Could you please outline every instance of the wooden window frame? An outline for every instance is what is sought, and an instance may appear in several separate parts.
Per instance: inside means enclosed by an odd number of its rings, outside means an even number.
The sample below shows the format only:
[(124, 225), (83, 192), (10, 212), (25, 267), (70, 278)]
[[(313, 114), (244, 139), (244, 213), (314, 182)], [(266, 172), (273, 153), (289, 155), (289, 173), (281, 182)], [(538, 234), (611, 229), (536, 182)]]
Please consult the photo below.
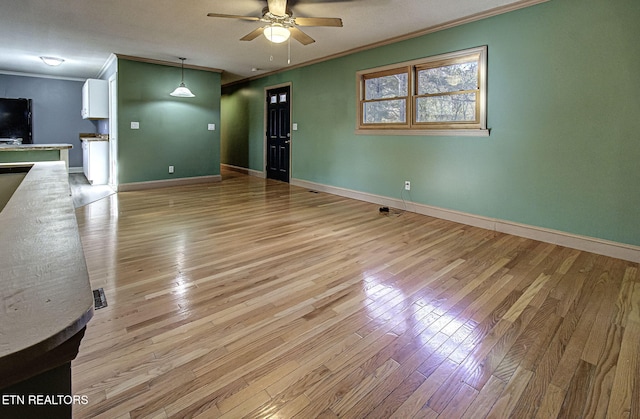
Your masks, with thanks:
[[(367, 73), (362, 76), (362, 98), (359, 107), (361, 114), (361, 122), (364, 117), (364, 108), (367, 103), (380, 103), (399, 100), (404, 100), (405, 104), (405, 112), (406, 118), (404, 122), (388, 123), (368, 123), (367, 126), (374, 126), (380, 129), (407, 127), (410, 125), (411, 115), (410, 93), (411, 89), (411, 80), (410, 67), (406, 66), (407, 67), (396, 67), (389, 69)], [(366, 99), (366, 89), (365, 85), (367, 80), (372, 79), (395, 75), (400, 74), (407, 74), (407, 88), (406, 95), (379, 99)]]
[[(372, 135), (444, 135), (467, 136), (489, 136), (489, 131), (486, 124), (487, 108), (486, 100), (487, 96), (486, 88), (487, 64), (487, 45), (464, 50), (376, 68), (358, 71), (356, 75), (357, 95), (357, 114), (356, 133)], [(475, 121), (449, 122), (416, 122), (417, 99), (432, 95), (418, 95), (417, 75), (420, 70), (440, 67), (472, 61), (478, 61), (478, 84), (477, 89), (442, 94), (449, 94), (476, 93), (476, 116)], [(364, 123), (364, 105), (373, 100), (365, 100), (365, 81), (369, 79), (407, 72), (409, 78), (408, 87), (409, 94), (406, 105), (407, 122), (403, 123)], [(400, 97), (392, 99), (403, 99)]]

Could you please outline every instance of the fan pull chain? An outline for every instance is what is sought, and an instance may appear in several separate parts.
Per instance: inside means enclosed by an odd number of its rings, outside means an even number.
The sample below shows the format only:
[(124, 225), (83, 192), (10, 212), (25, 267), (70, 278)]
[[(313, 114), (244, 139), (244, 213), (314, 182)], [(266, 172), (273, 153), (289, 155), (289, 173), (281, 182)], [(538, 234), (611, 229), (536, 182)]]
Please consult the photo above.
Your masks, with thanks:
[(274, 61), (273, 52), (273, 43), (271, 42), (269, 42), (270, 58), (269, 57), (270, 62), (272, 62)]

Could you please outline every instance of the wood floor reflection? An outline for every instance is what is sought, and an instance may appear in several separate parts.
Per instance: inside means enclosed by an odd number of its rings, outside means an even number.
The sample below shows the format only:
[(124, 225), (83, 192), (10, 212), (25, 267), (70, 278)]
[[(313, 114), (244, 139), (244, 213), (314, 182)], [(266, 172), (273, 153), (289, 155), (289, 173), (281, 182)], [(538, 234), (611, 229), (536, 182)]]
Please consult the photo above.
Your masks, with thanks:
[(94, 313), (73, 368), (73, 394), (87, 395), (90, 403), (73, 407), (76, 418), (199, 417), (361, 418), (414, 417), (469, 418), (640, 417), (640, 275), (637, 264), (405, 212), (379, 213), (376, 205), (233, 173), (225, 173), (222, 183), (121, 193), (79, 208), (76, 212), (93, 288), (104, 287), (109, 306)]

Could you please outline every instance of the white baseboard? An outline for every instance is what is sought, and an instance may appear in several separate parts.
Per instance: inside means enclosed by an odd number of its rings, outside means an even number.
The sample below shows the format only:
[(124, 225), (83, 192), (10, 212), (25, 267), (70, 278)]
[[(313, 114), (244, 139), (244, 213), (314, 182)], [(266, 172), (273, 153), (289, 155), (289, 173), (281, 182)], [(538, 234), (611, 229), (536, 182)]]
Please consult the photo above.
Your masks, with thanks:
[(385, 206), (404, 209), (404, 210), (468, 225), (505, 233), (598, 254), (630, 261), (640, 263), (640, 246), (621, 243), (529, 225), (481, 216), (463, 212), (441, 208), (363, 192), (297, 179), (291, 179), (291, 184), (297, 186)]
[(150, 181), (143, 182), (123, 183), (118, 185), (118, 192), (132, 191), (168, 187), (177, 186), (181, 186), (197, 184), (213, 182), (219, 182), (222, 180), (221, 175), (211, 175), (209, 176), (203, 176), (182, 178)]
[(263, 171), (259, 171), (246, 168), (227, 164), (222, 164), (221, 162), (220, 166), (223, 168), (252, 176), (262, 178), (266, 178), (266, 173)]
[(83, 168), (81, 167), (69, 167), (69, 173), (83, 173)]

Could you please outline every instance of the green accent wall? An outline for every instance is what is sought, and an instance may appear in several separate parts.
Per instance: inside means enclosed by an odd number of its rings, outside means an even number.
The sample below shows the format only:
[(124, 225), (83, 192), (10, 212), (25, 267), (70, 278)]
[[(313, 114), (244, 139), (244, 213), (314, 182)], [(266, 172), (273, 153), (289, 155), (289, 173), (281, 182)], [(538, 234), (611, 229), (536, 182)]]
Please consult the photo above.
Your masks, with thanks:
[[(261, 79), (258, 83), (244, 84), (225, 88), (221, 101), (221, 114), (222, 118), (221, 137), (222, 163), (229, 164), (240, 167), (248, 168), (259, 171), (264, 171), (264, 147), (263, 142), (265, 133), (264, 118), (264, 95), (263, 86), (267, 85)], [(269, 78), (269, 85), (277, 84), (274, 80), (281, 76), (283, 80), (288, 80), (285, 76), (280, 74)]]
[(4, 151), (0, 152), (0, 163), (23, 162), (54, 161), (60, 160), (60, 150), (33, 150), (31, 151)]
[(233, 138), (237, 140), (233, 142), (221, 142), (221, 161), (240, 167), (249, 168), (249, 156), (253, 154), (258, 155), (260, 151), (250, 152), (249, 131), (246, 122), (246, 117), (248, 113), (248, 107), (251, 101), (246, 98), (242, 91), (239, 91), (234, 94), (227, 94), (221, 98), (221, 118), (224, 122), (221, 127), (221, 138)]
[[(228, 87), (223, 89), (223, 125), (233, 125), (223, 133), (224, 162), (263, 171), (263, 87), (291, 81), (293, 122), (298, 123), (298, 131), (292, 132), (292, 178), (412, 201), (458, 211), (640, 246), (640, 87), (638, 43), (640, 36), (640, 3), (636, 0), (556, 0), (431, 34)], [(488, 117), (489, 137), (467, 137), (356, 135), (356, 71), (473, 47), (488, 45)], [(403, 193), (403, 180), (411, 180), (411, 194)]]
[[(181, 71), (179, 67), (166, 66), (123, 59), (118, 59), (118, 184), (215, 175), (220, 175), (220, 73), (189, 69), (184, 70), (185, 84), (195, 93), (195, 98), (177, 98), (169, 95), (181, 81)], [(140, 129), (135, 130), (130, 128), (132, 122), (139, 122)], [(212, 123), (216, 125), (216, 131), (209, 131), (207, 126)], [(167, 173), (170, 165), (176, 167), (173, 174)]]

